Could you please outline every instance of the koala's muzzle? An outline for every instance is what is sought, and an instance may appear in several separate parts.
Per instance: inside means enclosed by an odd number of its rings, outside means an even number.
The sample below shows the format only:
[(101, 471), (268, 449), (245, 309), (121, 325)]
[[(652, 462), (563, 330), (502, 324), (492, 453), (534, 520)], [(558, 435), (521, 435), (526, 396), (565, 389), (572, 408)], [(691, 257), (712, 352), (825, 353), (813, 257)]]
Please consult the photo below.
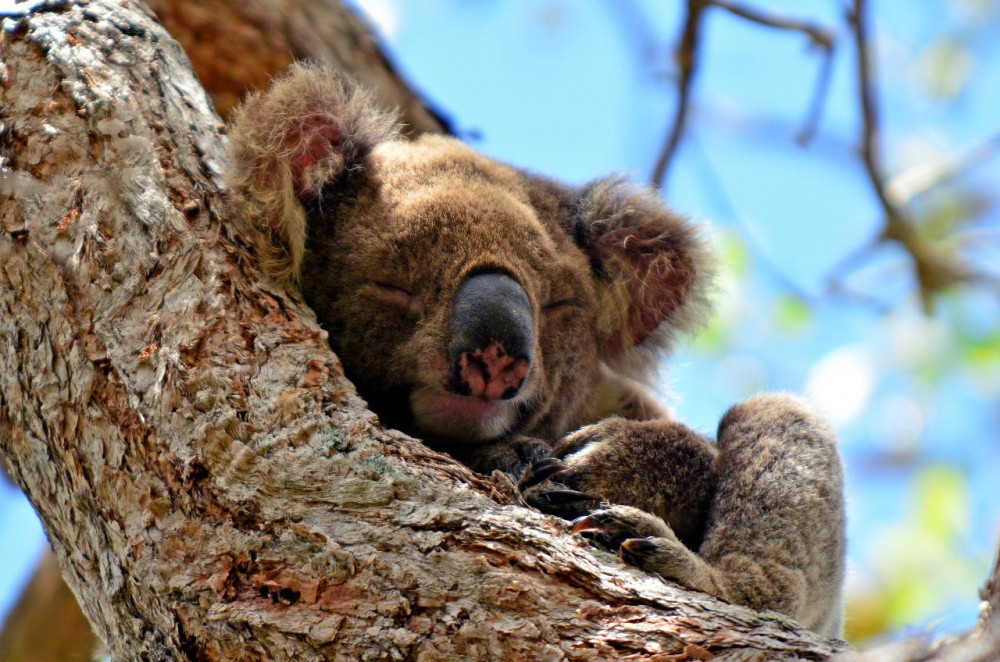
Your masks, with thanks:
[(517, 394), (529, 372), (534, 344), (534, 324), (531, 303), (524, 289), (511, 277), (498, 273), (480, 273), (466, 279), (455, 293), (453, 311), (449, 326), (449, 358), (453, 367), (449, 388), (456, 393), (490, 400), (511, 399)]

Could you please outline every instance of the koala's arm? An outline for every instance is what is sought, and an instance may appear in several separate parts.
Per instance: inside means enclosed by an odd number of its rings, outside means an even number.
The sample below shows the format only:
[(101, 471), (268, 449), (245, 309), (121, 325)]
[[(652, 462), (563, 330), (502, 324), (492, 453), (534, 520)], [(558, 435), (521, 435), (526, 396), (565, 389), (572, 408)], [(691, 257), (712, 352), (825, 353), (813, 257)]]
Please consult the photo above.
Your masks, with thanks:
[[(804, 400), (787, 394), (760, 395), (730, 410), (721, 421), (718, 436), (717, 489), (699, 559), (687, 550), (674, 549), (663, 558), (663, 574), (684, 581), (683, 573), (717, 595), (758, 609), (772, 609), (791, 615), (808, 627), (825, 634), (839, 636), (842, 623), (841, 595), (844, 573), (846, 540), (842, 466), (833, 430)], [(671, 572), (679, 560), (685, 570)]]
[[(790, 615), (817, 632), (835, 636), (841, 631), (841, 592), (844, 575), (845, 523), (842, 468), (833, 431), (803, 400), (783, 393), (759, 396), (730, 410), (720, 423), (717, 448), (679, 423), (663, 420), (643, 422), (614, 418), (585, 428), (561, 441), (554, 451), (574, 451), (564, 457), (565, 468), (550, 477), (580, 492), (594, 492), (610, 503), (580, 519), (575, 529), (620, 552), (625, 560), (664, 577), (752, 608), (774, 610)], [(545, 510), (544, 484), (526, 491), (533, 504)]]
[[(661, 519), (688, 546), (696, 550), (702, 539), (716, 486), (715, 464), (716, 450), (709, 440), (680, 423), (667, 420), (639, 421), (613, 417), (583, 428), (560, 441), (553, 454), (561, 458), (565, 469), (551, 477), (559, 484), (595, 498), (600, 502), (630, 506)], [(590, 511), (588, 502), (581, 497), (579, 503), (580, 515)], [(544, 488), (542, 494), (526, 493), (528, 500), (546, 499)]]

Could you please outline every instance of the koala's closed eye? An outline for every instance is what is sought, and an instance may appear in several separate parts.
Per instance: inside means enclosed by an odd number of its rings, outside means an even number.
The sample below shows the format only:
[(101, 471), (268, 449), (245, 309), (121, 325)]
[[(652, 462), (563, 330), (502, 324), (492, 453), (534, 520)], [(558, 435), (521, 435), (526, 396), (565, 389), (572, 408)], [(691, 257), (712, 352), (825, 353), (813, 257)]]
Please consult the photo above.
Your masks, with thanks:
[(414, 312), (418, 311), (421, 305), (419, 296), (404, 287), (386, 282), (378, 281), (369, 282), (367, 289), (379, 300), (388, 304)]
[(569, 297), (571, 298), (558, 299), (547, 303), (542, 306), (542, 310), (545, 312), (552, 312), (570, 309), (578, 309), (583, 307), (583, 303), (580, 299)]

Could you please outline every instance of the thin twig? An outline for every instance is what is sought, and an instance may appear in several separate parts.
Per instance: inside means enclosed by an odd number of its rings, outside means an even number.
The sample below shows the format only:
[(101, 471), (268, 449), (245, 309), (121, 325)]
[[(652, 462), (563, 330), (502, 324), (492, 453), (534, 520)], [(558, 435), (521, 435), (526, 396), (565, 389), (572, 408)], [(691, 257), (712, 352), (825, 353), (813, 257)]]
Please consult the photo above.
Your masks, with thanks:
[(658, 188), (662, 188), (674, 156), (685, 128), (689, 107), (692, 82), (697, 71), (700, 47), (700, 37), (707, 0), (687, 0), (686, 10), (681, 39), (676, 52), (676, 57), (679, 73), (677, 80), (678, 95), (672, 127), (666, 142), (658, 157), (651, 179), (652, 184)]
[(796, 141), (801, 145), (807, 145), (815, 136), (823, 110), (831, 79), (832, 65), (836, 39), (834, 30), (804, 19), (774, 14), (757, 8), (726, 0), (710, 0), (710, 4), (744, 19), (765, 27), (802, 33), (808, 37), (812, 46), (820, 49), (823, 53), (819, 72), (806, 118), (796, 137)]
[(799, 32), (808, 36), (815, 45), (832, 50), (835, 40), (835, 35), (832, 30), (809, 21), (792, 17), (780, 16), (766, 11), (727, 0), (709, 0), (710, 4), (750, 21), (766, 27)]
[(881, 154), (881, 130), (877, 99), (876, 72), (872, 61), (873, 43), (869, 30), (867, 0), (855, 0), (849, 17), (857, 53), (857, 78), (862, 118), (862, 157), (869, 180), (883, 210), (885, 217), (880, 239), (900, 242), (913, 259), (924, 307), (928, 312), (932, 307), (932, 294), (954, 284), (971, 280), (975, 276), (962, 261), (959, 254), (943, 246), (934, 244), (921, 237), (908, 207), (899, 204), (888, 195)]
[(670, 132), (657, 160), (651, 179), (654, 186), (662, 189), (685, 130), (690, 104), (692, 83), (697, 72), (700, 53), (700, 39), (706, 8), (714, 6), (746, 20), (765, 27), (801, 33), (808, 37), (812, 45), (823, 50), (823, 56), (815, 88), (806, 118), (795, 139), (801, 145), (808, 144), (814, 137), (821, 117), (831, 78), (834, 48), (836, 36), (833, 30), (804, 19), (782, 16), (727, 0), (688, 0), (679, 44), (675, 56), (679, 70), (677, 78), (677, 102)]
[(824, 52), (821, 62), (809, 108), (804, 121), (794, 140), (801, 146), (808, 146), (816, 136), (832, 78), (834, 49), (832, 45), (828, 47), (822, 47)]
[(862, 158), (870, 181), (884, 211), (888, 227), (886, 234), (906, 234), (897, 226), (912, 225), (908, 210), (895, 204), (886, 193), (881, 154), (881, 132), (879, 111), (877, 103), (876, 74), (871, 58), (873, 43), (869, 33), (867, 5), (867, 0), (854, 0), (854, 8), (850, 18), (856, 47), (857, 79), (862, 116)]

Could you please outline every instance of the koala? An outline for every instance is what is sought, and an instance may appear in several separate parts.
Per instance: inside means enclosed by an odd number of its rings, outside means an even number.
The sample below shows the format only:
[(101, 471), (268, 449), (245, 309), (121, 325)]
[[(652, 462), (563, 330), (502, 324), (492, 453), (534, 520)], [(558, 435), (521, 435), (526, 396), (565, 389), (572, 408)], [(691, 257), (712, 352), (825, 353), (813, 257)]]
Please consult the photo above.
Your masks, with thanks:
[(348, 375), (384, 424), (404, 430), (480, 472), (502, 471), (518, 482), (529, 505), (574, 521), (574, 532), (618, 552), (625, 561), (670, 580), (752, 608), (777, 610), (826, 635), (840, 633), (845, 542), (842, 468), (833, 431), (804, 401), (787, 394), (760, 395), (731, 409), (720, 422), (716, 443), (669, 417), (645, 389), (657, 358), (704, 319), (713, 270), (711, 255), (699, 228), (663, 206), (656, 195), (621, 178), (606, 178), (578, 188), (492, 160), (451, 137), (426, 135), (412, 141), (401, 138), (395, 115), (374, 105), (367, 93), (321, 65), (296, 65), (265, 94), (253, 94), (236, 113), (230, 130), (231, 184), (236, 212), (251, 226), (254, 246), (267, 273), (281, 286), (299, 289), (315, 311)]

